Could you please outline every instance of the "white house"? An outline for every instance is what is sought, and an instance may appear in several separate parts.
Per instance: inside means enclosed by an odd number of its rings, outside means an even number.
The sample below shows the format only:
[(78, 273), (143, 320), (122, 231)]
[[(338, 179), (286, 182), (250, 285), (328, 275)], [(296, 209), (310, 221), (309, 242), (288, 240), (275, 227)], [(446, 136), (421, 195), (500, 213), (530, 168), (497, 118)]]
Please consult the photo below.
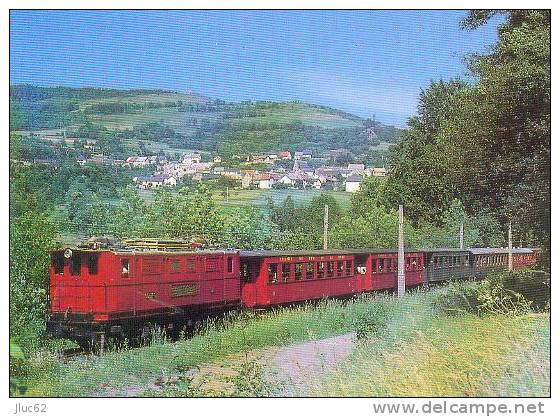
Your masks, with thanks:
[(362, 176), (356, 175), (351, 175), (346, 179), (345, 186), (345, 191), (348, 192), (356, 192), (360, 189), (360, 185), (363, 180)]
[(189, 152), (184, 154), (182, 158), (182, 162), (185, 164), (189, 164), (200, 163), (201, 161), (201, 154), (198, 152)]

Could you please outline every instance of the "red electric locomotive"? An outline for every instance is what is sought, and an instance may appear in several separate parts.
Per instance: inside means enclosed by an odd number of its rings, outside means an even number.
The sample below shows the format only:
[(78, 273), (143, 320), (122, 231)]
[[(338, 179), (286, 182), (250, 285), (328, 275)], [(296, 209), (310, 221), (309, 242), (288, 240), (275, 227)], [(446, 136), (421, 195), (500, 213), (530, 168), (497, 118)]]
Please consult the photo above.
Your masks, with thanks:
[(237, 251), (139, 251), (122, 248), (96, 250), (80, 248), (61, 250), (52, 252), (50, 295), (51, 317), (47, 325), (47, 334), (70, 337), (83, 342), (102, 340), (105, 334), (134, 336), (140, 336), (153, 326), (160, 324), (169, 326), (200, 313), (240, 306), (239, 255)]

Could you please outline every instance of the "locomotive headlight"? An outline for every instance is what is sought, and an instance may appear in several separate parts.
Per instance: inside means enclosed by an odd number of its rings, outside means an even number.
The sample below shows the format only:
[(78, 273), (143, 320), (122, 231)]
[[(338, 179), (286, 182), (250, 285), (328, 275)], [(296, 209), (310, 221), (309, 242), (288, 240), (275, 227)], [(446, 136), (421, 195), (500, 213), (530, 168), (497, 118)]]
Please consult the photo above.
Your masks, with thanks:
[(64, 251), (64, 257), (67, 258), (71, 258), (73, 253), (71, 249), (70, 250), (69, 248)]

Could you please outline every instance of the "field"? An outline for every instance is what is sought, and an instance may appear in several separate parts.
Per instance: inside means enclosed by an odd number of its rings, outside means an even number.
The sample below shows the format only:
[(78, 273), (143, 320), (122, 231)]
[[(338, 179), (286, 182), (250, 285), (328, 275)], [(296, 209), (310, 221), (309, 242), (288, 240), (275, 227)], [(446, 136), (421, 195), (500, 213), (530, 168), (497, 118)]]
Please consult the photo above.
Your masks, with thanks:
[[(89, 116), (93, 122), (100, 124), (110, 129), (129, 129), (135, 126), (151, 122), (163, 122), (181, 134), (191, 135), (197, 130), (188, 124), (189, 119), (196, 118), (199, 122), (203, 120), (215, 122), (221, 119), (223, 113), (217, 112), (204, 113), (198, 112), (180, 112), (174, 107), (147, 109), (138, 113), (122, 114), (97, 114)], [(299, 121), (306, 125), (327, 128), (344, 128), (360, 126), (358, 122), (343, 117), (337, 114), (303, 104), (283, 103), (277, 108), (265, 110), (266, 115), (255, 117), (236, 119), (229, 119), (233, 124), (240, 127), (250, 123), (269, 123), (288, 124)], [(125, 97), (122, 101), (129, 101)]]
[(334, 300), (274, 310), (258, 315), (252, 312), (242, 312), (208, 322), (194, 337), (169, 344), (159, 337), (146, 347), (111, 351), (100, 356), (83, 356), (65, 362), (51, 352), (31, 359), (37, 370), (28, 377), (29, 394), (41, 396), (286, 396), (545, 396), (549, 394), (550, 371), (549, 362), (549, 315), (544, 313), (477, 316), (469, 314), (445, 317), (434, 303), (441, 288), (430, 292), (414, 291), (401, 299), (382, 295), (365, 296), (346, 302)]
[[(264, 209), (268, 208), (267, 207), (269, 197), (277, 204), (281, 203), (290, 195), (296, 205), (300, 205), (307, 204), (315, 197), (325, 194), (333, 196), (341, 206), (346, 208), (349, 206), (351, 194), (343, 191), (328, 191), (312, 189), (303, 190), (293, 189), (275, 189), (265, 190), (257, 189), (253, 190), (231, 189), (229, 195), (228, 201), (223, 192), (217, 191), (213, 193), (214, 201), (223, 206), (230, 207), (247, 207), (247, 206)], [(150, 202), (154, 200), (154, 192), (149, 190), (140, 190), (141, 197)]]

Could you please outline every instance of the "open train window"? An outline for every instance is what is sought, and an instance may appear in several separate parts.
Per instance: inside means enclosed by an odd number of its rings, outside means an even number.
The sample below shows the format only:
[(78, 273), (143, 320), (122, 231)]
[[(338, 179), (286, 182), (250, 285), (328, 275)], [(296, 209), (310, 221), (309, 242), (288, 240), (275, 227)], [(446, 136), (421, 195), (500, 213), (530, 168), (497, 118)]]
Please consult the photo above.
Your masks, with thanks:
[(385, 260), (383, 259), (379, 259), (378, 262), (378, 271), (380, 272), (384, 272), (385, 266)]
[(245, 282), (250, 282), (251, 280), (251, 272), (249, 264), (245, 262), (244, 261), (241, 265), (241, 277), (244, 283)]
[(317, 266), (317, 277), (319, 278), (323, 278), (324, 276), (324, 262), (319, 262)]
[(233, 259), (230, 255), (228, 258), (227, 256), (227, 271), (228, 273), (232, 273), (233, 271)]
[(64, 272), (64, 258), (62, 254), (57, 254), (52, 257), (52, 263), (54, 270), (55, 274), (61, 274), (61, 276)]
[(344, 275), (344, 268), (343, 261), (337, 261), (337, 275), (340, 276)]
[(308, 262), (306, 265), (306, 279), (312, 279), (313, 277), (313, 264), (312, 262)]
[(287, 282), (289, 280), (290, 276), (290, 274), (291, 264), (287, 263), (283, 263), (285, 264), (282, 264), (282, 278), (284, 282)]
[(71, 275), (80, 275), (81, 269), (81, 256), (79, 255), (74, 255), (71, 259)]
[(417, 258), (412, 258), (411, 265), (412, 270), (417, 270), (418, 265)]
[(90, 275), (96, 275), (98, 272), (98, 256), (96, 255), (90, 255), (88, 258), (87, 267), (88, 265), (88, 271)]
[(410, 258), (407, 258), (406, 261), (406, 270), (409, 271), (411, 267), (411, 263), (410, 260), (411, 262)]
[(269, 264), (268, 267), (268, 282), (271, 283), (276, 283), (277, 281), (277, 272), (278, 272), (277, 268), (277, 264)]
[(303, 264), (299, 263), (296, 263), (295, 266), (295, 280), (299, 281), (300, 279), (301, 281), (302, 277)]
[(128, 278), (130, 270), (129, 259), (121, 259), (121, 276), (124, 278)]
[(347, 260), (345, 264), (346, 274), (347, 276), (351, 276), (352, 274), (352, 261), (348, 260)]
[(327, 275), (329, 278), (334, 276), (334, 261), (333, 263), (332, 261), (327, 263)]

